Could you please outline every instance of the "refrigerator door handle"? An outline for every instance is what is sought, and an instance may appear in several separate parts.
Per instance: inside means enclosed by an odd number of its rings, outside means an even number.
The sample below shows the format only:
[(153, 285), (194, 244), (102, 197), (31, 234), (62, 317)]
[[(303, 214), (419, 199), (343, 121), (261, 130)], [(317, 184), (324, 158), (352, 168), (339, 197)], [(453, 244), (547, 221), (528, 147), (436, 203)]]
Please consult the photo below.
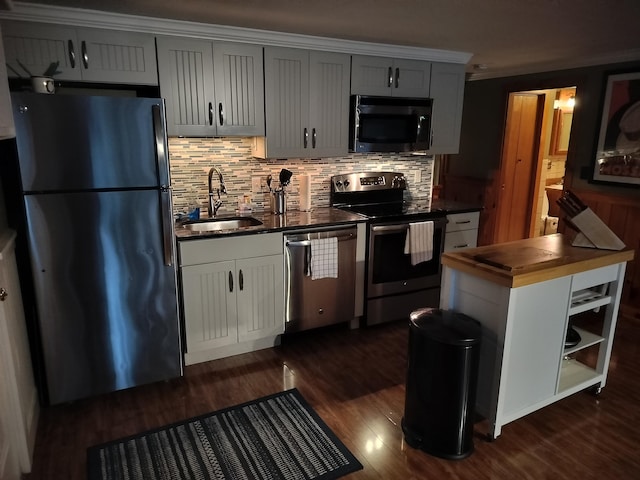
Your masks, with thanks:
[(162, 230), (164, 257), (164, 262), (167, 267), (173, 265), (173, 240), (171, 202), (171, 190), (168, 184), (169, 175), (168, 171), (167, 146), (162, 108), (158, 105), (153, 105), (152, 110), (155, 139), (157, 169), (158, 173), (160, 186), (159, 190), (162, 225)]

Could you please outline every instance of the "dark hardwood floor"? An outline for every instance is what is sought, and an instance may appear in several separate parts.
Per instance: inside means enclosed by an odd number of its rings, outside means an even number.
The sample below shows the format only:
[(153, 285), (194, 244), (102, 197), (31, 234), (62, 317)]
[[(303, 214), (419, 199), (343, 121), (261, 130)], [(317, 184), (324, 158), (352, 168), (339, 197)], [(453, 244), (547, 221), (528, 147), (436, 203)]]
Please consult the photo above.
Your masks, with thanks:
[(640, 322), (622, 317), (618, 323), (607, 385), (599, 396), (581, 392), (505, 426), (494, 443), (484, 440), (485, 427), (482, 422), (475, 424), (475, 451), (469, 458), (458, 461), (443, 460), (411, 448), (404, 443), (400, 423), (403, 413), (408, 328), (405, 321), (357, 330), (336, 329), (303, 333), (285, 340), (280, 347), (187, 367), (185, 377), (173, 381), (141, 387), (42, 410), (32, 472), (26, 479), (86, 479), (86, 448), (93, 445), (243, 402), (295, 386), (365, 467), (347, 478), (357, 479), (610, 479), (639, 479), (640, 473)]

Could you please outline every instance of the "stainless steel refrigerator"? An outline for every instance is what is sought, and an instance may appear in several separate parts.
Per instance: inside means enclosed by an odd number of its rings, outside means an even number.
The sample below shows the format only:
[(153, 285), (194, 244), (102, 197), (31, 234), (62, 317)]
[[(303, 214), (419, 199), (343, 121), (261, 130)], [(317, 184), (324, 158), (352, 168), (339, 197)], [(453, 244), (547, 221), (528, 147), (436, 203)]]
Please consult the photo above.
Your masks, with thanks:
[(164, 108), (163, 99), (14, 93), (12, 97), (21, 188), (37, 316), (36, 325), (45, 372), (48, 403), (55, 404), (180, 376), (182, 372), (182, 357), (177, 302), (174, 238)]

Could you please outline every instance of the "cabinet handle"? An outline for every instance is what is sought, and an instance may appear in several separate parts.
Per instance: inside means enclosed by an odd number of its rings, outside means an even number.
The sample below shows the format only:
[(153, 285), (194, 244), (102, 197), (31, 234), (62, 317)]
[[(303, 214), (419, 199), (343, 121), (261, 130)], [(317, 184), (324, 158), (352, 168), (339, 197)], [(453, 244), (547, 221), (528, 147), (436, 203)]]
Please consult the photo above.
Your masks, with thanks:
[(241, 268), (239, 271), (239, 287), (240, 291), (243, 291), (244, 280), (243, 279), (243, 272)]
[(467, 224), (472, 222), (469, 220), (465, 220), (463, 221), (457, 221), (454, 223), (459, 224)]
[(209, 111), (209, 125), (211, 126), (213, 123), (213, 107), (212, 102), (209, 102), (208, 107), (209, 105), (208, 113)]
[(5, 301), (8, 295), (8, 293), (4, 288), (0, 288), (0, 301)]
[(468, 247), (468, 244), (461, 244), (457, 245), (454, 245), (453, 248), (463, 248)]
[(393, 83), (393, 80), (392, 67), (389, 67), (388, 70), (388, 83), (387, 87), (391, 87)]
[(399, 68), (396, 68), (395, 71), (395, 88), (398, 88), (399, 86)]
[(86, 45), (86, 41), (82, 41), (81, 44), (81, 52), (83, 64), (85, 69), (88, 69), (88, 65), (89, 61), (87, 49)]
[(231, 271), (229, 271), (229, 291), (232, 292), (233, 292), (233, 275)]
[(316, 130), (314, 127), (312, 130), (312, 148), (316, 149), (316, 138), (317, 140)]
[(218, 111), (219, 117), (219, 121), (221, 126), (224, 125), (224, 117), (223, 106), (221, 102), (220, 101)]
[(68, 44), (69, 60), (71, 67), (71, 68), (75, 68), (76, 64), (76, 57), (73, 42), (72, 40), (68, 40)]
[(303, 145), (305, 149), (307, 148), (308, 144), (308, 130), (305, 126), (304, 130), (303, 141)]

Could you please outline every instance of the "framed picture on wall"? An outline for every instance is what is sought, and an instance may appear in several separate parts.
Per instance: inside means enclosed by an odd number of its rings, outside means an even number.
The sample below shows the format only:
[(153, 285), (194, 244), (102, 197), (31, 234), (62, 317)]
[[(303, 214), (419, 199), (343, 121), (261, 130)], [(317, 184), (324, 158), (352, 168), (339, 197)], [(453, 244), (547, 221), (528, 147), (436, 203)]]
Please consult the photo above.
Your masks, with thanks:
[(607, 76), (606, 85), (602, 107), (602, 115), (594, 164), (593, 181), (634, 185), (640, 185), (640, 72), (612, 74)]

